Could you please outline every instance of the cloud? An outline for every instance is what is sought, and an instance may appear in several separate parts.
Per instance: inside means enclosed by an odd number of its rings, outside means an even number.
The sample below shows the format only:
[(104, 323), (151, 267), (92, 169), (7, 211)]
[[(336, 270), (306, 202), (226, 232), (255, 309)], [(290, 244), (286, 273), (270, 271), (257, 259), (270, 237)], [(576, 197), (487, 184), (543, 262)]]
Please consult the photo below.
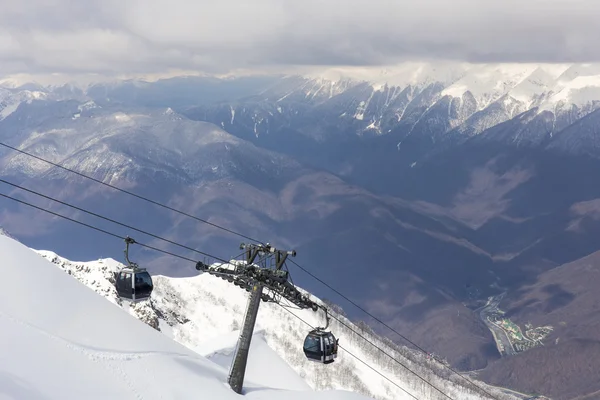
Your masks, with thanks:
[(84, 0), (29, 0), (25, 2), (0, 0), (0, 73), (37, 72), (151, 73), (174, 69), (201, 70), (212, 72), (225, 72), (231, 69), (256, 69), (287, 66), (388, 65), (409, 60), (451, 60), (475, 62), (600, 62), (600, 48), (596, 44), (600, 29), (594, 18), (600, 11), (598, 0), (319, 0)]

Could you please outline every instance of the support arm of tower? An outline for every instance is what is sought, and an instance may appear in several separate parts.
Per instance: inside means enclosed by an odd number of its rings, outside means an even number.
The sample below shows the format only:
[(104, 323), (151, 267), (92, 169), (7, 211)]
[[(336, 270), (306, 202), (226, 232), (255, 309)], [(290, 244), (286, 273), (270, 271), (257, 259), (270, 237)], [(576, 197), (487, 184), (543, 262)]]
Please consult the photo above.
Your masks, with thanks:
[(276, 260), (276, 270), (281, 270), (288, 256), (296, 257), (296, 250), (286, 251), (277, 249), (268, 243), (264, 245), (262, 244), (249, 244), (241, 243), (240, 249), (246, 249), (247, 261), (248, 265), (252, 264), (255, 260), (257, 255), (261, 253), (266, 254), (275, 254)]

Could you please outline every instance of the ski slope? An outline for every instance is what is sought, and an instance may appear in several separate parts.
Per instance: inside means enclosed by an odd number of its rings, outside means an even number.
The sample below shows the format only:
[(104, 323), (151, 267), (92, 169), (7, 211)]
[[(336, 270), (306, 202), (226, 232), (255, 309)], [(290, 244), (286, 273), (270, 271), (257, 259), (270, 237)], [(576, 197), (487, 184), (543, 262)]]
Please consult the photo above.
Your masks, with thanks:
[[(453, 399), (472, 400), (487, 398), (465, 386), (465, 382), (455, 376), (448, 377), (447, 371), (436, 359), (428, 359), (424, 354), (394, 345), (371, 332), (360, 328), (338, 313), (331, 313), (345, 325), (332, 318), (330, 329), (339, 338), (342, 348), (335, 363), (327, 365), (309, 362), (302, 352), (302, 343), (309, 328), (303, 321), (313, 326), (323, 326), (325, 315), (308, 310), (286, 309), (274, 303), (261, 303), (248, 361), (247, 382), (266, 387), (299, 390), (308, 387), (315, 390), (341, 389), (363, 394), (368, 397), (384, 400), (411, 400), (415, 397), (420, 400), (447, 400), (445, 396), (418, 378), (411, 370), (422, 376)], [(246, 292), (223, 280), (207, 274), (201, 274), (195, 277), (181, 278), (153, 276), (155, 287), (150, 299), (126, 308), (129, 313), (165, 335), (228, 370), (244, 315), (248, 297)], [(53, 266), (76, 279), (117, 306), (123, 306), (112, 283), (113, 273), (124, 266), (111, 258), (84, 262), (70, 261), (51, 251), (37, 250), (38, 254), (51, 262)], [(507, 400), (515, 397), (504, 395), (498, 390), (478, 381), (497, 399)], [(398, 363), (359, 336), (359, 333), (395, 359)], [(267, 365), (270, 372), (263, 374)]]
[[(22, 244), (4, 235), (0, 235), (0, 262), (5, 284), (0, 292), (0, 399), (56, 400), (81, 399), (235, 399), (240, 397), (227, 386), (227, 369), (169, 338), (105, 299)], [(271, 352), (265, 351), (263, 344), (258, 339), (254, 344), (254, 360), (248, 374), (256, 381), (246, 380), (246, 397), (251, 399), (346, 400), (358, 400), (367, 398), (354, 393), (338, 391), (315, 392), (302, 385), (300, 379), (288, 370), (282, 369), (282, 361)], [(271, 369), (264, 369), (267, 364), (277, 366), (278, 387), (268, 387)], [(223, 349), (207, 347), (206, 351), (214, 356)], [(223, 338), (225, 350), (230, 347), (232, 338)]]

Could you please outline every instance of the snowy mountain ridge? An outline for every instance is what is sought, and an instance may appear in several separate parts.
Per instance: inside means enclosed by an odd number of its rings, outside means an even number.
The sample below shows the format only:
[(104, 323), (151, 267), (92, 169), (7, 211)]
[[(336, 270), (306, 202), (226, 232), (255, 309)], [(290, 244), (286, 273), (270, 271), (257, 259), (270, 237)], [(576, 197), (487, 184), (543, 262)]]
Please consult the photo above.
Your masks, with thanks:
[[(229, 132), (246, 139), (262, 143), (277, 141), (273, 148), (288, 146), (285, 137), (295, 135), (293, 140), (315, 142), (317, 146), (328, 141), (333, 145), (358, 137), (376, 137), (391, 134), (399, 148), (405, 148), (407, 138), (422, 148), (407, 150), (412, 154), (427, 150), (423, 146), (446, 148), (446, 144), (457, 145), (505, 122), (514, 123), (518, 128), (524, 127), (530, 137), (506, 137), (502, 140), (508, 145), (541, 144), (573, 123), (598, 109), (600, 102), (600, 66), (584, 64), (451, 64), (409, 63), (387, 68), (338, 68), (327, 70), (316, 70), (311, 73), (276, 77), (255, 95), (182, 107), (180, 112), (192, 119), (211, 122)], [(106, 98), (118, 98), (127, 105), (129, 99), (116, 90), (98, 89), (93, 93), (104, 93)], [(529, 117), (527, 121), (519, 119), (524, 113)], [(417, 162), (420, 155), (407, 163)], [(166, 80), (161, 87), (166, 87)]]
[[(51, 161), (86, 174), (100, 177), (110, 184), (125, 179), (136, 180), (132, 177), (143, 170), (153, 176), (166, 176), (173, 182), (194, 182), (211, 177), (223, 176), (241, 169), (232, 159), (242, 152), (257, 163), (251, 167), (264, 170), (278, 166), (290, 169), (297, 166), (295, 162), (277, 154), (267, 152), (228, 133), (209, 123), (189, 120), (169, 108), (147, 111), (106, 109), (91, 101), (83, 103), (71, 102), (61, 105), (60, 114), (45, 122), (45, 109), (31, 117), (42, 119), (42, 123), (32, 123), (28, 120), (4, 121), (19, 131), (19, 147)], [(2, 165), (4, 172), (32, 177), (50, 174), (55, 178), (62, 177), (71, 178), (65, 171), (54, 168), (49, 164), (35, 161), (23, 154), (9, 153)], [(52, 107), (54, 102), (40, 107)]]
[[(170, 278), (162, 276), (154, 276), (155, 288), (150, 301), (134, 304), (128, 309), (132, 315), (180, 343), (211, 359), (215, 358), (225, 365), (229, 362), (245, 309), (247, 293), (223, 280), (206, 274), (191, 278)], [(313, 326), (322, 325), (323, 315), (316, 314), (309, 310), (286, 309), (271, 303), (262, 303), (254, 336), (264, 338), (266, 344), (278, 354), (313, 388), (318, 390), (341, 389), (353, 391), (379, 399), (407, 399), (411, 397), (346, 353), (342, 351), (335, 363), (328, 366), (312, 363), (306, 360), (301, 349), (304, 337), (310, 328), (290, 313), (295, 314)], [(332, 319), (330, 328), (340, 339), (341, 345), (419, 398), (436, 399), (444, 397), (376, 349), (363, 341), (359, 336)], [(430, 360), (420, 353), (393, 345), (370, 332), (356, 326), (339, 314), (333, 314), (410, 368), (456, 399), (477, 399), (484, 398), (464, 388), (461, 378), (451, 375), (434, 360)], [(36, 251), (42, 256), (117, 306), (123, 306), (112, 284), (113, 272), (124, 266), (115, 260), (105, 259), (89, 262), (72, 262), (49, 251)], [(230, 341), (230, 351), (214, 351), (207, 343), (214, 341), (221, 342)], [(485, 385), (487, 391), (506, 399), (511, 398)]]
[[(600, 90), (600, 64), (489, 64), (408, 62), (399, 65), (379, 67), (340, 67), (325, 69), (315, 69), (310, 72), (282, 75), (288, 79), (299, 79), (297, 90), (303, 90), (306, 98), (317, 98), (324, 100), (334, 97), (362, 83), (368, 83), (374, 91), (383, 91), (387, 87), (396, 87), (402, 89), (410, 87), (420, 92), (429, 86), (436, 84), (442, 86), (441, 95), (461, 99), (468, 91), (476, 100), (480, 111), (504, 96), (509, 96), (522, 103), (528, 108), (538, 106), (547, 109), (561, 102), (582, 106), (594, 100), (599, 100)], [(100, 80), (96, 83), (79, 84), (72, 82), (61, 84), (43, 85), (33, 82), (7, 78), (0, 81), (0, 89), (3, 97), (13, 94), (22, 93), (23, 101), (60, 93), (63, 97), (69, 97), (67, 93), (90, 96), (93, 88), (104, 87), (114, 89), (126, 84), (139, 88), (146, 88), (161, 80), (152, 81), (131, 79), (123, 80), (114, 79), (108, 82)], [(286, 99), (294, 90), (290, 90), (281, 97), (279, 101)]]
[[(584, 104), (591, 100), (598, 100), (598, 97), (588, 92), (586, 97), (577, 91), (587, 88), (600, 88), (600, 65), (586, 64), (499, 64), (439, 63), (407, 63), (395, 67), (377, 68), (337, 68), (303, 75), (308, 79), (313, 79), (316, 83), (337, 85), (343, 82), (351, 82), (355, 85), (362, 82), (369, 82), (375, 91), (382, 91), (386, 86), (404, 88), (410, 86), (422, 90), (432, 84), (439, 84), (444, 87), (440, 95), (460, 98), (469, 91), (476, 98), (480, 111), (506, 94), (530, 107), (534, 106), (534, 98), (547, 95), (546, 105), (563, 101), (578, 105)], [(339, 93), (331, 92), (330, 98)]]
[[(364, 120), (366, 111), (377, 96), (385, 97), (384, 106), (391, 106), (398, 99), (407, 98), (395, 107), (395, 114), (400, 123), (411, 108), (411, 104), (421, 96), (420, 105), (425, 108), (423, 114), (415, 119), (414, 128), (437, 105), (446, 107), (451, 121), (446, 132), (464, 124), (470, 126), (481, 120), (480, 114), (494, 105), (503, 109), (504, 116), (489, 117), (489, 121), (475, 128), (472, 133), (478, 133), (499, 123), (513, 118), (533, 108), (538, 112), (551, 111), (557, 118), (575, 108), (583, 110), (584, 115), (594, 111), (600, 102), (600, 66), (584, 64), (559, 65), (545, 64), (492, 64), (476, 65), (462, 64), (438, 65), (421, 64), (401, 67), (380, 72), (351, 69), (333, 72), (325, 72), (322, 76), (330, 77), (331, 81), (312, 80), (306, 91), (307, 96), (317, 92), (328, 92), (327, 85), (334, 87), (340, 82), (344, 82), (346, 86), (355, 87), (363, 83), (368, 83), (370, 94), (359, 103), (352, 118)], [(366, 129), (377, 130), (386, 119), (384, 113), (377, 118), (376, 112)], [(329, 91), (331, 99), (339, 93)]]
[(21, 103), (30, 103), (34, 100), (39, 100), (48, 98), (48, 93), (44, 91), (18, 90), (8, 90), (0, 87), (0, 120), (4, 119), (15, 111)]
[[(0, 89), (0, 119), (4, 119), (15, 112), (18, 107), (35, 99), (70, 100), (127, 113), (141, 106), (173, 110), (190, 118), (210, 122), (229, 132), (257, 137), (289, 128), (319, 140), (328, 137), (338, 130), (344, 132), (353, 131), (359, 135), (383, 135), (393, 132), (400, 132), (399, 144), (408, 136), (429, 137), (435, 142), (449, 137), (468, 138), (529, 111), (547, 122), (548, 138), (575, 121), (597, 110), (600, 103), (600, 64), (476, 64), (454, 63), (406, 63), (383, 68), (340, 68), (322, 69), (300, 74), (220, 79), (205, 77), (178, 77), (156, 81), (130, 80), (103, 82), (78, 86), (74, 84), (54, 85), (25, 84), (15, 88), (14, 82)], [(230, 100), (210, 100), (212, 91), (229, 93)], [(253, 79), (255, 91), (246, 89), (247, 81)], [(83, 113), (74, 111), (72, 118), (79, 118)]]

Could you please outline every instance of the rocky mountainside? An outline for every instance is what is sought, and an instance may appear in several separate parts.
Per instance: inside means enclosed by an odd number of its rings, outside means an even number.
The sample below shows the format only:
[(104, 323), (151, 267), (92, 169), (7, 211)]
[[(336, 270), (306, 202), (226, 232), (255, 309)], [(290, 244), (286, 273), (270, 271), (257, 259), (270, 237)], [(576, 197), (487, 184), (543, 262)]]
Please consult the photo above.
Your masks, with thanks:
[(546, 122), (525, 136), (505, 138), (507, 143), (535, 142), (537, 137), (550, 138), (584, 116), (598, 108), (600, 94), (600, 68), (595, 66), (573, 65), (484, 65), (480, 66), (452, 66), (447, 70), (426, 73), (416, 70), (376, 76), (357, 76), (350, 71), (336, 76), (316, 77), (289, 77), (281, 80), (254, 96), (233, 101), (203, 105), (184, 111), (191, 118), (210, 121), (237, 135), (259, 142), (263, 145), (289, 150), (285, 140), (297, 141), (308, 138), (319, 143), (330, 141), (356, 141), (359, 137), (391, 136), (389, 143), (414, 154), (408, 165), (419, 160), (423, 153), (447, 141), (459, 143), (504, 122), (522, 120), (521, 114), (529, 112), (528, 123), (533, 120)]

